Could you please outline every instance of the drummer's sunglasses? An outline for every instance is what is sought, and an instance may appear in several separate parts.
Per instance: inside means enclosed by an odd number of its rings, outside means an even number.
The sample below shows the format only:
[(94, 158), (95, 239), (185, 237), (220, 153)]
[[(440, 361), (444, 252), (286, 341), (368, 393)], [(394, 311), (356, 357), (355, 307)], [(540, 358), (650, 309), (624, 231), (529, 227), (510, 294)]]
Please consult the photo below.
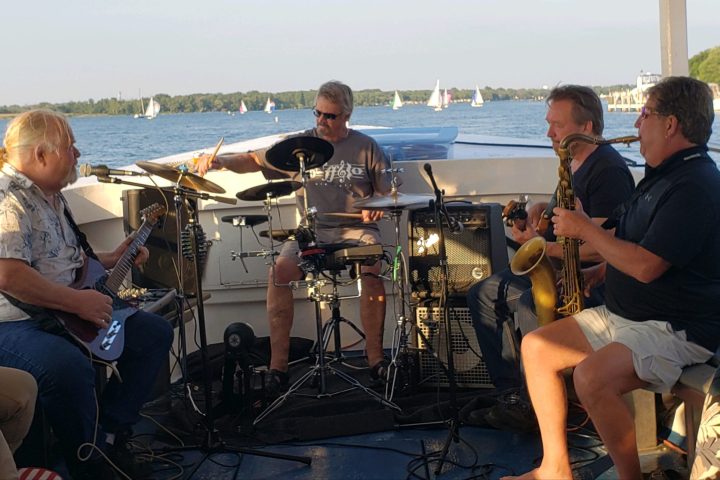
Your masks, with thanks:
[(312, 111), (315, 117), (319, 118), (322, 116), (329, 120), (335, 120), (338, 116), (340, 114), (327, 113), (320, 111), (316, 109), (313, 109)]

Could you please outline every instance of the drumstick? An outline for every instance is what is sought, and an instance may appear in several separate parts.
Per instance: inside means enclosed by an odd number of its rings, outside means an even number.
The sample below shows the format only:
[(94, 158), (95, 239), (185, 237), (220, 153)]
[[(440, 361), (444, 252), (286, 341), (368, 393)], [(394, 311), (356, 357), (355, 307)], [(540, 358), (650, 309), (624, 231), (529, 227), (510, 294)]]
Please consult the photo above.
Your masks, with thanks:
[(217, 154), (220, 148), (224, 141), (224, 137), (221, 137), (212, 154), (210, 158), (210, 163), (212, 163), (216, 157)]
[(320, 213), (317, 215), (322, 216), (328, 217), (343, 218), (347, 218), (358, 219), (362, 218), (362, 214), (360, 213), (350, 213), (339, 212), (335, 213)]

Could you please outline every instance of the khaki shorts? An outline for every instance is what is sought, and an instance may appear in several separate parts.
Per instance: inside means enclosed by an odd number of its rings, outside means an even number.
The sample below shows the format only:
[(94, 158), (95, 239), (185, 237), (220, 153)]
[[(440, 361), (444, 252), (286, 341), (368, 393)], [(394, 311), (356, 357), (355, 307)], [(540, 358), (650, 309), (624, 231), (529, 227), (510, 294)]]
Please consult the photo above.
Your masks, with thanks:
[(684, 367), (693, 364), (706, 362), (714, 354), (707, 349), (687, 340), (685, 331), (674, 331), (669, 322), (652, 320), (640, 322), (629, 320), (612, 313), (604, 305), (586, 309), (575, 315), (575, 319), (595, 351), (613, 342), (622, 344), (631, 350), (635, 372), (640, 379), (650, 384), (647, 389), (657, 392), (669, 392), (679, 378)]

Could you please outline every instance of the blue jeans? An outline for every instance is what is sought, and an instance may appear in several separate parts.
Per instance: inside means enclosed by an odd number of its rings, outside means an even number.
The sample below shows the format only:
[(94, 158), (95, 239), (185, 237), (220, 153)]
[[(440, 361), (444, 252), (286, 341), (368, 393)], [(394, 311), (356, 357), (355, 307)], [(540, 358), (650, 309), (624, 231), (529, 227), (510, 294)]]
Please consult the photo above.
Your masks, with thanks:
[[(508, 268), (472, 286), (467, 295), (467, 302), (477, 337), (488, 372), (495, 386), (499, 391), (522, 388), (524, 384), (520, 366), (520, 353), (519, 348), (521, 336), (537, 328), (538, 324), (531, 289), (532, 284), (528, 277), (514, 275)], [(592, 289), (590, 298), (584, 298), (585, 308), (604, 304), (604, 284)], [(517, 312), (517, 324), (515, 318)]]
[[(25, 321), (0, 322), (0, 365), (24, 370), (32, 374), (38, 385), (39, 403), (44, 410), (51, 426), (62, 447), (66, 461), (71, 465), (77, 464), (76, 450), (81, 444), (93, 441), (96, 431), (96, 411), (95, 370), (86, 353), (66, 338), (43, 330), (38, 320), (30, 319)], [(168, 354), (173, 338), (173, 330), (169, 322), (157, 315), (140, 311), (125, 320), (125, 347), (117, 363), (117, 368), (122, 378), (122, 383), (114, 376), (110, 379), (99, 402), (100, 408), (100, 427), (97, 431), (96, 445), (102, 449), (106, 445), (103, 431), (115, 432), (128, 428), (139, 420), (139, 410), (147, 400), (162, 363), (168, 361)]]
[[(496, 388), (502, 390), (521, 387), (523, 383), (520, 367), (519, 348), (519, 337), (516, 332), (514, 313), (518, 310), (522, 294), (532, 288), (529, 278), (514, 275), (509, 269), (505, 269), (472, 286), (467, 295), (467, 302), (477, 337), (488, 372)], [(532, 296), (529, 296), (529, 304), (523, 307), (523, 312), (532, 312)], [(528, 302), (527, 294), (522, 300)]]

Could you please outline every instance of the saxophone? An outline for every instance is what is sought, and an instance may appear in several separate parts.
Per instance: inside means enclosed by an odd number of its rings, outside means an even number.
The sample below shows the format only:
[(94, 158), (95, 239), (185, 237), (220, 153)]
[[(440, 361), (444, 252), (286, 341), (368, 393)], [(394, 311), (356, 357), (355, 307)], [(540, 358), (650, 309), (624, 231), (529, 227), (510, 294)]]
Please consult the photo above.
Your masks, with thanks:
[[(562, 268), (560, 274), (561, 293), (558, 306), (557, 280), (554, 269), (546, 254), (546, 240), (539, 236), (531, 239), (520, 247), (511, 261), (511, 271), (516, 275), (529, 275), (532, 285), (532, 293), (540, 326), (545, 325), (560, 316), (571, 316), (581, 311), (584, 306), (583, 290), (584, 290), (579, 250), (580, 240), (564, 237), (557, 237), (557, 243), (561, 244), (563, 249)], [(570, 166), (572, 159), (569, 145), (578, 142), (600, 145), (620, 143), (629, 144), (640, 139), (635, 136), (625, 136), (606, 140), (600, 137), (594, 137), (577, 133), (566, 136), (560, 143), (557, 153), (560, 160), (558, 185), (555, 194), (555, 206), (570, 210), (575, 210), (575, 197)], [(552, 213), (551, 209), (542, 215), (548, 221)]]

